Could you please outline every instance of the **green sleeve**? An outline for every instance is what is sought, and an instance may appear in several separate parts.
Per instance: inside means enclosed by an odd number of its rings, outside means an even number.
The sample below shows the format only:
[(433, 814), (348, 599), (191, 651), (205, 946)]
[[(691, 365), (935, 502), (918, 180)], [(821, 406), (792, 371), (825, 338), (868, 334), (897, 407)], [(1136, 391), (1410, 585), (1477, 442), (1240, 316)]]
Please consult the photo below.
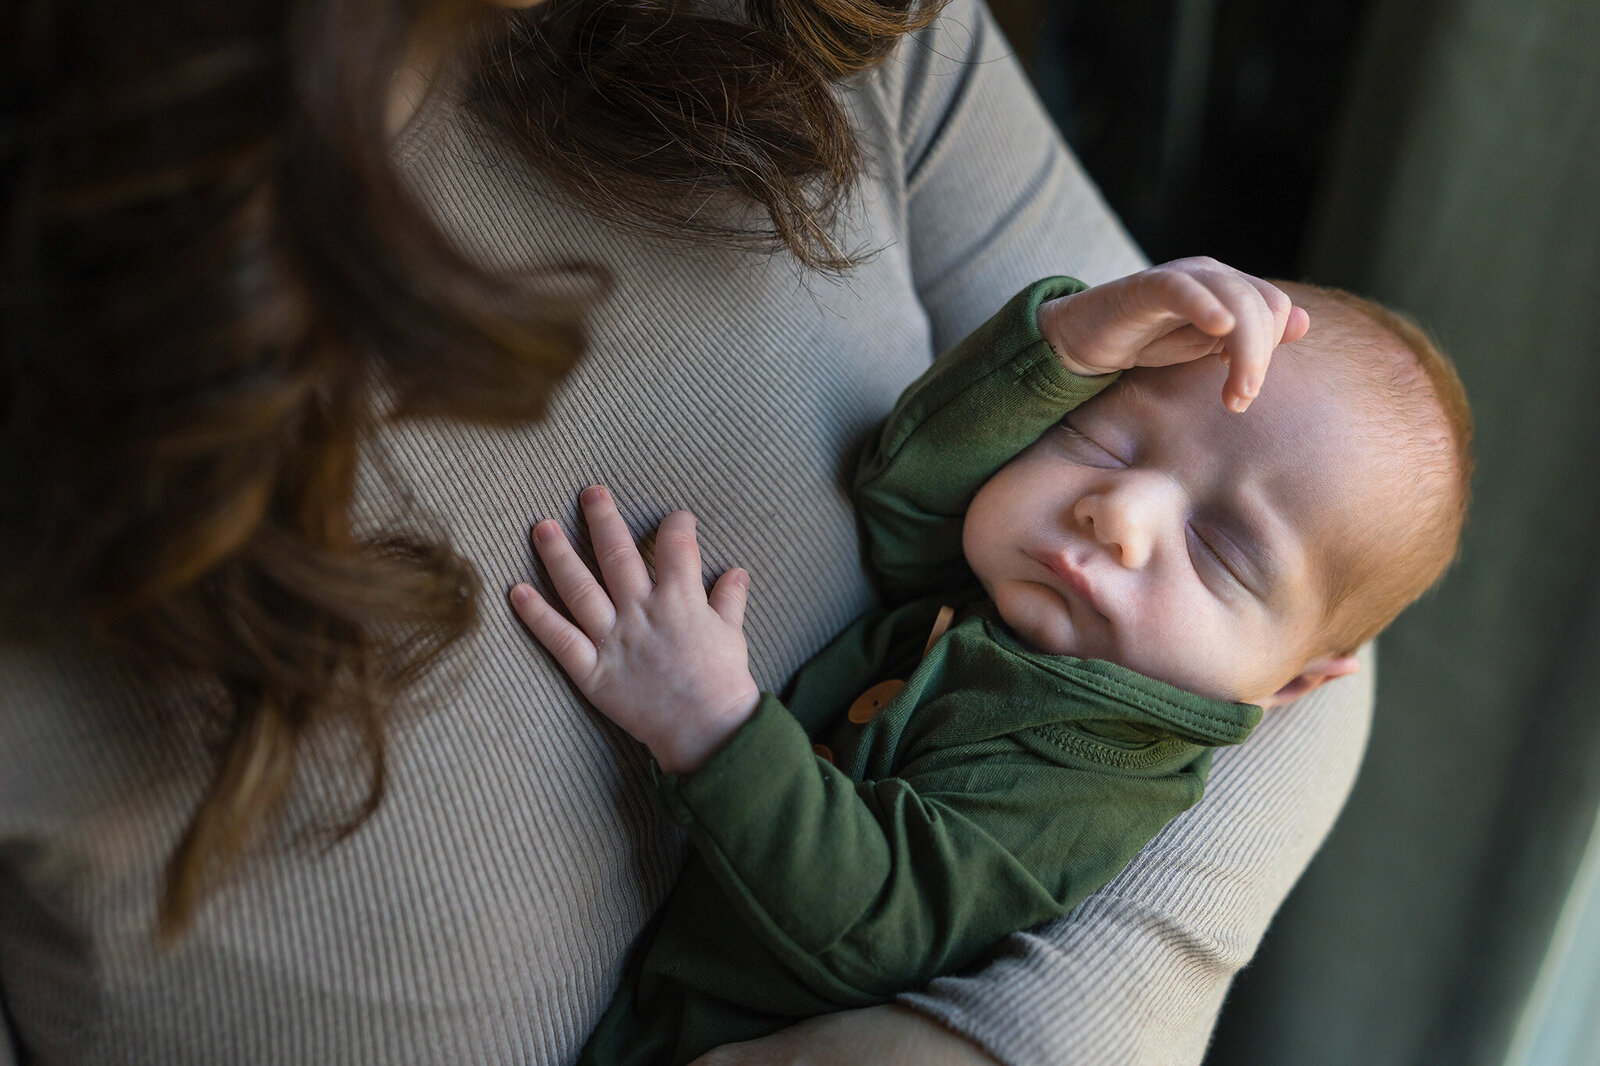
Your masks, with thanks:
[(1086, 286), (1072, 278), (1052, 277), (1035, 283), (1011, 299), (996, 315), (943, 355), (905, 391), (879, 433), (860, 457), (854, 488), (867, 562), (885, 596), (893, 603), (969, 582), (961, 549), (962, 520), (972, 496), (991, 475), (1067, 413), (1115, 381), (1115, 373), (1084, 379), (1065, 370), (1037, 327), (1037, 308), (1046, 300), (1083, 291)]
[[(1004, 935), (1063, 914), (1119, 871), (1164, 822), (1199, 798), (1202, 772), (1149, 778), (1063, 765), (1004, 738), (989, 741), (984, 752), (947, 751), (898, 777), (856, 784), (843, 771), (813, 757), (805, 732), (776, 700), (767, 696), (755, 715), (703, 769), (688, 777), (663, 776), (659, 785), (669, 813), (687, 830), (721, 897), (682, 900), (697, 934), (681, 946), (710, 956), (693, 965), (703, 984), (729, 1000), (744, 1001), (777, 982), (764, 967), (776, 965), (822, 1001), (839, 1008), (874, 1003), (965, 965)], [(765, 950), (741, 949), (741, 938), (725, 933), (729, 906)]]

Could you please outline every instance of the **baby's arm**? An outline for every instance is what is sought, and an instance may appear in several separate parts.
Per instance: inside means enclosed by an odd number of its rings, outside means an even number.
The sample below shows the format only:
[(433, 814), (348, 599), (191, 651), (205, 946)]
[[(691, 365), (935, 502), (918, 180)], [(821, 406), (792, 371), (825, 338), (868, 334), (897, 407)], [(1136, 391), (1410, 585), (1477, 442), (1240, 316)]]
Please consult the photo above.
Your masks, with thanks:
[[(791, 1013), (868, 1005), (964, 966), (1004, 935), (1062, 914), (1116, 874), (1145, 841), (1200, 794), (1196, 774), (1092, 769), (1006, 736), (918, 751), (897, 776), (855, 783), (843, 771), (810, 756), (810, 741), (792, 716), (766, 696), (754, 717), (696, 775), (661, 780), (663, 804), (695, 844), (693, 858), (660, 926), (652, 953), (661, 972), (693, 973), (695, 986), (759, 1012)], [(947, 722), (972, 721), (961, 699), (994, 701), (995, 694), (971, 689), (945, 695), (916, 713)], [(814, 1006), (768, 999), (779, 969), (798, 980)]]
[(965, 565), (961, 542), (962, 523), (973, 495), (990, 476), (1075, 407), (1111, 384), (1112, 375), (1078, 376), (1064, 369), (1039, 328), (1039, 306), (1063, 295), (1083, 292), (1083, 284), (1058, 276), (1037, 282), (1013, 297), (996, 314), (944, 354), (902, 394), (888, 418), (860, 456), (852, 494), (861, 520), (865, 560), (886, 599), (895, 603), (977, 583)]
[(1309, 328), (1309, 315), (1276, 286), (1204, 256), (1172, 261), (1039, 306), (1039, 328), (1070, 372), (1089, 376), (1138, 367), (1164, 367), (1218, 354), (1230, 369), (1223, 391), (1223, 401), (1231, 410), (1243, 412), (1258, 393), (1276, 346), (1301, 339)]
[(741, 569), (727, 570), (706, 593), (693, 516), (684, 511), (673, 512), (662, 521), (656, 540), (656, 578), (653, 582), (632, 536), (606, 488), (591, 485), (581, 496), (604, 586), (577, 555), (557, 523), (546, 518), (534, 527), (532, 539), (558, 593), (574, 617), (570, 622), (529, 585), (518, 583), (509, 593), (514, 610), (594, 706), (646, 746), (666, 773), (687, 774), (699, 768), (754, 712), (760, 695), (750, 672), (742, 626), (749, 576)]

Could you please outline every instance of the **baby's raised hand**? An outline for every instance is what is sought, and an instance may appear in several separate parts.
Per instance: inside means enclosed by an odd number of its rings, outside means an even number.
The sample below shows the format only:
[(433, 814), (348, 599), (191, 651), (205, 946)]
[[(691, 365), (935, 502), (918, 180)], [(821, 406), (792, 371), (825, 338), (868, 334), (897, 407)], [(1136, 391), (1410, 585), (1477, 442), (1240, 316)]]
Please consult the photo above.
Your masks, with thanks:
[(553, 519), (536, 523), (531, 539), (573, 621), (569, 621), (529, 585), (519, 583), (509, 591), (513, 609), (594, 706), (647, 747), (665, 772), (682, 774), (697, 770), (753, 713), (760, 695), (749, 668), (742, 626), (749, 577), (741, 568), (724, 572), (707, 595), (692, 514), (677, 510), (662, 521), (656, 537), (656, 581), (652, 578), (608, 490), (591, 485), (580, 496), (604, 585), (597, 581)]
[(1205, 256), (1172, 261), (1040, 306), (1038, 318), (1040, 329), (1069, 371), (1089, 376), (1140, 366), (1152, 367), (1183, 363), (1219, 352), (1229, 369), (1222, 396), (1229, 409), (1243, 412), (1258, 393), (1276, 345), (1301, 339), (1309, 327), (1309, 315), (1277, 287)]

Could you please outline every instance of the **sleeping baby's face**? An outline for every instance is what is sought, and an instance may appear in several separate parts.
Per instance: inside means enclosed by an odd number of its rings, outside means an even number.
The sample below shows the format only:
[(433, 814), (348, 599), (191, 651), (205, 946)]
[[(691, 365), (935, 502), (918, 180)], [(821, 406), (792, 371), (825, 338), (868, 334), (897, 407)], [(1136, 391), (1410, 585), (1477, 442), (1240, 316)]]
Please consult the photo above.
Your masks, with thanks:
[(1380, 444), (1353, 428), (1336, 376), (1287, 346), (1279, 349), (1259, 397), (1244, 415), (1226, 410), (1219, 398), (1226, 371), (1215, 356), (1177, 367), (1130, 371), (1107, 392), (1079, 408), (990, 479), (977, 494), (964, 521), (965, 556), (1009, 626), (1026, 642), (1044, 652), (1107, 660), (1201, 695), (1273, 705), (1354, 669), (1354, 660), (1320, 644), (1328, 612), (1322, 561), (1331, 548), (1359, 537), (1374, 545), (1385, 508)]

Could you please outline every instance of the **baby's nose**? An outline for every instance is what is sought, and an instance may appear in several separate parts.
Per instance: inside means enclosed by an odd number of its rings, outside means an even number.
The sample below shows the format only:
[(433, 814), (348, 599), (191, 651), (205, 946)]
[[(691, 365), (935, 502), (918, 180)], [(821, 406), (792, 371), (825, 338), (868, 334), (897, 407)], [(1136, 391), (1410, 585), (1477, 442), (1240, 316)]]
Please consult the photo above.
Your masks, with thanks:
[(1081, 528), (1121, 565), (1130, 569), (1142, 569), (1151, 562), (1165, 527), (1171, 523), (1173, 486), (1165, 478), (1150, 476), (1131, 476), (1123, 479), (1102, 491), (1086, 495), (1075, 504), (1073, 512)]

